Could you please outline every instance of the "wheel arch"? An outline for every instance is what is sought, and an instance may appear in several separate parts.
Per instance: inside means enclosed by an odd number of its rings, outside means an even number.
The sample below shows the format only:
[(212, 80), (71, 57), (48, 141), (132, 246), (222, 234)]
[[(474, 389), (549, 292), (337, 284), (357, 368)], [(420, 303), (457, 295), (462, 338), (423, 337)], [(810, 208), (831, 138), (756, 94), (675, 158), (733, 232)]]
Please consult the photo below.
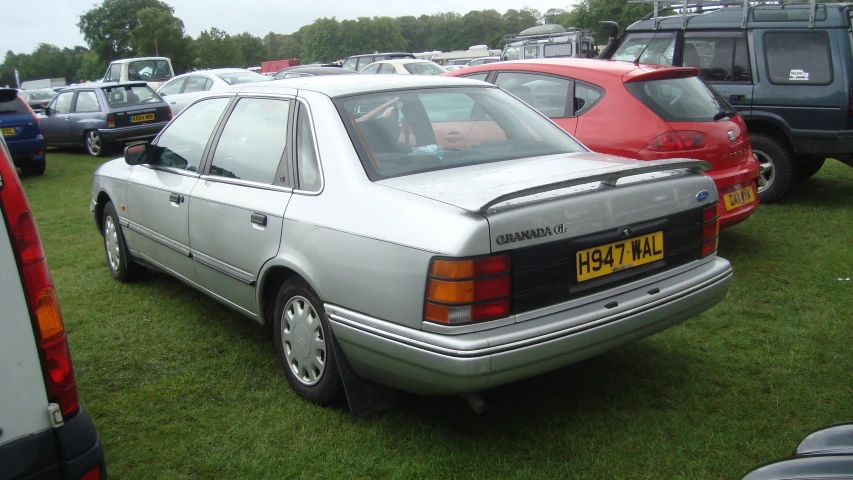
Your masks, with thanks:
[(265, 325), (272, 325), (274, 318), (273, 310), (278, 293), (284, 283), (294, 277), (303, 279), (323, 302), (323, 299), (316, 285), (311, 281), (310, 276), (305, 273), (306, 269), (302, 268), (295, 262), (276, 257), (265, 264), (259, 276), (257, 292), (258, 311), (261, 322)]
[(98, 194), (96, 198), (95, 213), (95, 221), (99, 231), (103, 237), (103, 215), (105, 206), (107, 202), (112, 202), (112, 200), (108, 194), (105, 191), (101, 190)]
[(760, 116), (756, 117), (754, 115), (745, 120), (747, 127), (748, 133), (761, 133), (773, 136), (779, 138), (792, 153), (795, 153), (790, 130), (782, 119), (774, 116)]

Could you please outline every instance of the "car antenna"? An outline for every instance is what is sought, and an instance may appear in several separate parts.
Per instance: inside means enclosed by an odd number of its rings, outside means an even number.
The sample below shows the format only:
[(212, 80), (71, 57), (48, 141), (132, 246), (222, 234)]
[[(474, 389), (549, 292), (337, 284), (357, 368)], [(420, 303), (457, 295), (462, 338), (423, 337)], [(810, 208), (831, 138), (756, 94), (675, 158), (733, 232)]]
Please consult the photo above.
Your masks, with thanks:
[(637, 66), (641, 65), (640, 64), (640, 59), (645, 51), (646, 51), (654, 39), (655, 39), (657, 32), (655, 32), (652, 37), (646, 45), (640, 52), (636, 57), (633, 63)]

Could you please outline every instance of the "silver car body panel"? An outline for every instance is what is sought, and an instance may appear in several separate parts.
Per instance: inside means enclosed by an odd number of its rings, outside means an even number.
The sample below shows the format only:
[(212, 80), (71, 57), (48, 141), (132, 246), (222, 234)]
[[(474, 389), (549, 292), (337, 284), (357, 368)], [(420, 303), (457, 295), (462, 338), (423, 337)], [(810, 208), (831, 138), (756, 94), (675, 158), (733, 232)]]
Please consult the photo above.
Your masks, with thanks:
[[(718, 196), (711, 180), (698, 172), (704, 168), (702, 161), (663, 165), (586, 153), (530, 158), (429, 172), (370, 182), (331, 97), (392, 89), (459, 85), (495, 88), (482, 82), (451, 78), (346, 75), (272, 81), (234, 87), (237, 95), (295, 96), (309, 107), (322, 178), (320, 191), (306, 192), (186, 173), (181, 175), (150, 166), (129, 167), (119, 158), (96, 170), (91, 211), (98, 212), (98, 198), (103, 192), (116, 202), (127, 191), (127, 212), (119, 212), (132, 255), (177, 277), (256, 321), (266, 322), (263, 296), (270, 273), (284, 268), (304, 278), (324, 302), (332, 328), (359, 376), (418, 393), (459, 393), (501, 384), (574, 362), (664, 329), (708, 308), (724, 297), (732, 275), (728, 262), (713, 255), (609, 289), (503, 319), (466, 326), (439, 325), (423, 321), (424, 295), (430, 261), (435, 256), (468, 257), (557, 240), (556, 236), (532, 237), (521, 243), (498, 243), (499, 234), (564, 224), (566, 239), (715, 204)], [(578, 184), (483, 206), (521, 189), (574, 180)], [(163, 236), (157, 241), (132, 228), (143, 217), (149, 230)], [(251, 222), (252, 214), (267, 215), (265, 229)], [(582, 181), (601, 174), (616, 175), (619, 180)], [(168, 198), (178, 192), (187, 199), (175, 206)], [(603, 308), (603, 304), (617, 298), (618, 308)], [(667, 171), (648, 172), (650, 164)]]

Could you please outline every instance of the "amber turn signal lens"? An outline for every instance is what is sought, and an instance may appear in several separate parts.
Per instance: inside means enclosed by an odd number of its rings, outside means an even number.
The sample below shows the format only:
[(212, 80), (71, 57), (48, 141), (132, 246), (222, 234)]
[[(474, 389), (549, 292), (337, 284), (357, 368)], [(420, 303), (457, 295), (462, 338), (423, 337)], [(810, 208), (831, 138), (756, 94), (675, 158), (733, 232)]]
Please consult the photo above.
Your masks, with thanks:
[(510, 260), (509, 255), (496, 255), (482, 258), (467, 260), (433, 260), (430, 272), (430, 276), (457, 279), (465, 279), (474, 277), (494, 275), (504, 273), (508, 273), (510, 269)]
[(63, 332), (64, 329), (58, 304), (55, 291), (51, 286), (42, 292), (37, 301), (36, 314), (41, 340), (47, 340)]

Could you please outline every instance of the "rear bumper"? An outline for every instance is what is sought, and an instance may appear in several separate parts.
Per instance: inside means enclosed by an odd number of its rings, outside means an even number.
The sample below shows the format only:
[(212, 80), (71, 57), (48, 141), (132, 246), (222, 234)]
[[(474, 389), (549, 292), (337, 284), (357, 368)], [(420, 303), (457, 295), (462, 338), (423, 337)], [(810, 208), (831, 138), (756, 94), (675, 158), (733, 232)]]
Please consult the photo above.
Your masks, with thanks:
[(78, 479), (93, 468), (100, 466), (100, 479), (106, 479), (106, 470), (103, 451), (98, 435), (89, 416), (82, 408), (77, 415), (67, 421), (60, 427), (54, 428), (13, 441), (0, 447), (0, 478), (47, 478)]
[(14, 162), (16, 166), (21, 166), (21, 163), (25, 163), (30, 160), (44, 160), (46, 145), (43, 136), (40, 134), (34, 138), (23, 140), (7, 140), (6, 142)]
[[(599, 294), (543, 309), (541, 315), (529, 320), (501, 321), (500, 327), (459, 335), (448, 335), (406, 328), (328, 304), (325, 306), (331, 327), (349, 362), (361, 378), (418, 394), (452, 394), (469, 393), (534, 376), (580, 361), (656, 333), (709, 309), (725, 297), (732, 279), (732, 270), (728, 260), (716, 257), (702, 260)], [(619, 306), (607, 309), (604, 305), (615, 300)], [(657, 287), (660, 292), (648, 293)]]
[(140, 140), (145, 140), (154, 138), (169, 122), (160, 122), (156, 123), (147, 124), (109, 129), (100, 129), (98, 130), (104, 140), (111, 143), (116, 143)]
[(757, 196), (754, 202), (731, 210), (726, 210), (722, 197), (725, 194), (752, 185), (757, 193), (758, 184), (759, 163), (750, 152), (747, 161), (736, 166), (725, 169), (704, 172), (712, 178), (721, 197), (720, 224), (721, 230), (730, 227), (747, 219), (757, 208), (759, 203)]

